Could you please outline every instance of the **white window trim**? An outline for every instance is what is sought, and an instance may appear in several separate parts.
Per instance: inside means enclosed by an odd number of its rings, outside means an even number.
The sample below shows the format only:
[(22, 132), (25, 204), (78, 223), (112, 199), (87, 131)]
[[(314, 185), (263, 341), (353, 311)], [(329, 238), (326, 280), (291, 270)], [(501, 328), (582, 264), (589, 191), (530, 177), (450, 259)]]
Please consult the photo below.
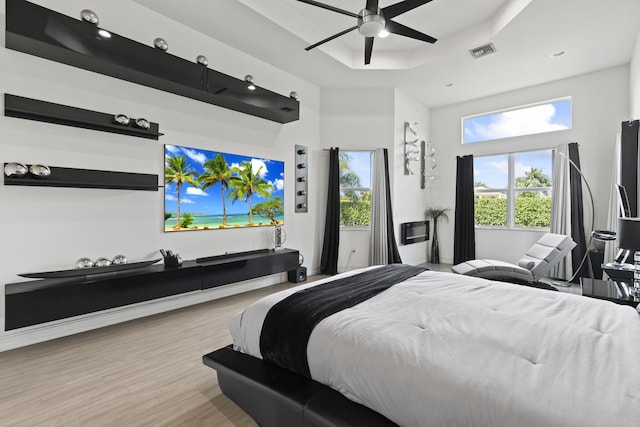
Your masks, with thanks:
[(551, 227), (519, 227), (515, 225), (515, 197), (517, 192), (539, 191), (552, 190), (552, 187), (541, 187), (515, 188), (515, 156), (518, 154), (541, 151), (552, 150), (552, 166), (556, 156), (554, 148), (548, 148), (505, 153), (484, 155), (479, 157), (488, 157), (506, 155), (508, 164), (508, 177), (507, 188), (491, 188), (475, 191), (473, 193), (492, 192), (502, 192), (507, 194), (507, 222), (506, 226), (481, 225), (475, 224), (474, 218), (474, 225), (475, 229), (499, 230), (518, 231), (549, 231)]
[[(373, 157), (376, 151), (372, 150), (345, 150), (340, 151), (342, 152), (364, 152), (371, 154), (369, 173), (370, 171), (370, 182), (373, 182)], [(339, 225), (339, 231), (371, 231), (371, 225), (367, 226), (347, 226)], [(372, 196), (372, 187), (345, 187), (339, 186), (339, 192), (348, 191), (368, 191)]]

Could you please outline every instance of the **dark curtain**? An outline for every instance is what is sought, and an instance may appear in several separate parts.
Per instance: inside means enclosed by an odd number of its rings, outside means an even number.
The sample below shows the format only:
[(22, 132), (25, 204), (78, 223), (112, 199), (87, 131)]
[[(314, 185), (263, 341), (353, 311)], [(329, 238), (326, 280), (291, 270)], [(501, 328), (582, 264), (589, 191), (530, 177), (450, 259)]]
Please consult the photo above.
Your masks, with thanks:
[(588, 249), (587, 244), (584, 227), (584, 219), (582, 181), (582, 177), (577, 169), (581, 169), (580, 164), (578, 143), (571, 143), (567, 145), (569, 158), (573, 164), (570, 167), (570, 186), (571, 236), (577, 245), (572, 251), (571, 256), (573, 273), (575, 274), (574, 282), (578, 282), (580, 277), (589, 277), (588, 266), (587, 261), (580, 265)]
[(475, 259), (475, 234), (474, 211), (474, 191), (473, 158), (472, 154), (467, 156), (457, 157), (456, 195), (454, 232), (454, 265), (469, 260)]
[(339, 237), (340, 205), (339, 182), (339, 148), (331, 148), (329, 155), (329, 170), (328, 189), (327, 204), (325, 224), (325, 230), (321, 260), (320, 270), (322, 274), (333, 275), (337, 274), (338, 259)]
[(620, 183), (626, 189), (630, 205), (630, 217), (638, 217), (638, 158), (639, 130), (640, 120), (621, 122), (621, 160), (620, 164), (621, 172)]
[(385, 184), (386, 209), (387, 213), (387, 238), (388, 260), (388, 264), (402, 263), (395, 237), (394, 228), (392, 209), (390, 186), (388, 158), (388, 150), (384, 148), (384, 162)]

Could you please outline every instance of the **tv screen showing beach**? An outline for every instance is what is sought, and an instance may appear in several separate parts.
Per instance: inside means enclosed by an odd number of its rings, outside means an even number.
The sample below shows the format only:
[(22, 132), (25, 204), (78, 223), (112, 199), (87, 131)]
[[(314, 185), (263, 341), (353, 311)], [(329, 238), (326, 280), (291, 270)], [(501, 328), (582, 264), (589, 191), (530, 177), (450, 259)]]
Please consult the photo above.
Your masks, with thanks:
[(164, 228), (166, 232), (193, 230), (221, 229), (278, 225), (284, 223), (284, 162), (260, 158), (165, 144), (165, 217)]

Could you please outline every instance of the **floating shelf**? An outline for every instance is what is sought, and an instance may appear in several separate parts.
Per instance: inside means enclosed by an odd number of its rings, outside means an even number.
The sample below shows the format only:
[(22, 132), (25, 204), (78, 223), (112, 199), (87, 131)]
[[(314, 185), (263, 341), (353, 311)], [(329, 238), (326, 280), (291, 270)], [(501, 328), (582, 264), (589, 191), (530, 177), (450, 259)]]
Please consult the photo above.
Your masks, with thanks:
[(298, 265), (299, 251), (292, 249), (243, 252), (214, 257), (200, 258), (198, 262), (189, 259), (178, 267), (169, 267), (159, 264), (101, 274), (92, 274), (85, 276), (41, 279), (5, 285), (5, 331), (141, 302), (189, 292), (195, 292), (278, 273), (295, 271)]
[(18, 51), (125, 80), (222, 107), (280, 123), (288, 123), (299, 119), (299, 103), (296, 99), (278, 94), (260, 87), (249, 90), (246, 82), (214, 70), (195, 62), (188, 61), (151, 46), (140, 43), (111, 32), (111, 38), (105, 38), (99, 35), (97, 26), (56, 12), (23, 0), (6, 0), (6, 47)]
[(51, 171), (51, 175), (46, 178), (41, 178), (28, 174), (21, 177), (9, 177), (4, 174), (4, 185), (32, 186), (65, 187), (107, 189), (121, 189), (151, 191), (158, 191), (158, 176), (154, 174), (146, 174), (122, 172), (56, 167), (50, 167)]
[(135, 119), (131, 119), (129, 125), (119, 125), (114, 122), (114, 114), (104, 113), (43, 101), (9, 94), (5, 94), (5, 116), (20, 118), (89, 129), (133, 136), (158, 140), (161, 135), (158, 123), (150, 123), (148, 130), (134, 126)]

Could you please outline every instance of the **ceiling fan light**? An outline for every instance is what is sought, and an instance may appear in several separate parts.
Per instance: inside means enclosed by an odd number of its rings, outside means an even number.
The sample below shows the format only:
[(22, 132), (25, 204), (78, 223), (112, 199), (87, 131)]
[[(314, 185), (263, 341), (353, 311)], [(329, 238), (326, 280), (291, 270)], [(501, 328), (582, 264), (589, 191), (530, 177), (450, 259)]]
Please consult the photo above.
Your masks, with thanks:
[(379, 35), (381, 31), (385, 29), (386, 22), (383, 16), (365, 9), (363, 9), (360, 13), (361, 16), (358, 19), (358, 30), (360, 34), (366, 37), (374, 37)]
[(383, 38), (384, 38), (388, 37), (390, 33), (385, 29), (387, 28), (384, 28), (378, 33), (378, 37)]

